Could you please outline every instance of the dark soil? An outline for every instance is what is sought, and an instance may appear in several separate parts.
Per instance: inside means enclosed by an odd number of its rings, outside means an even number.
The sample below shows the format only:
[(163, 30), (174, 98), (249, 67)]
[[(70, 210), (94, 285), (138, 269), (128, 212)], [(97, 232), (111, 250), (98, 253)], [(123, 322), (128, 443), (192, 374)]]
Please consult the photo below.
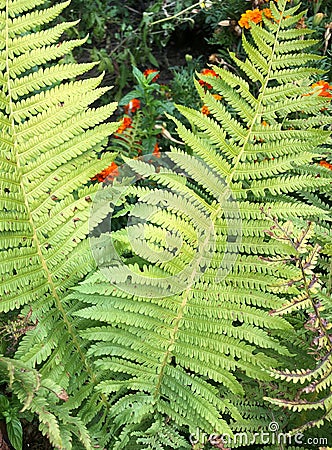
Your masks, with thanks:
[(161, 69), (177, 66), (186, 66), (185, 56), (188, 54), (195, 58), (203, 55), (203, 62), (206, 63), (210, 55), (216, 51), (217, 49), (207, 43), (205, 38), (206, 34), (200, 27), (188, 28), (176, 30), (173, 33), (169, 42), (163, 52), (159, 49), (155, 49), (155, 53), (159, 54), (158, 61), (161, 61)]
[[(46, 437), (42, 435), (38, 429), (38, 422), (28, 423), (30, 422), (22, 421), (23, 431), (23, 443), (22, 450), (53, 450), (53, 448)], [(10, 444), (6, 429), (5, 423), (2, 420), (0, 423), (0, 450), (15, 450)]]
[(182, 25), (174, 30), (165, 48), (158, 47), (157, 44), (152, 50), (153, 55), (155, 56), (159, 63), (160, 77), (158, 81), (162, 84), (167, 84), (171, 82), (174, 76), (174, 74), (171, 68), (178, 67), (187, 67), (186, 55), (191, 56), (194, 60), (199, 61), (199, 65), (203, 65), (201, 68), (206, 67), (209, 62), (209, 57), (214, 54), (218, 53), (219, 47), (215, 45), (212, 45), (207, 42), (207, 36), (212, 36), (212, 30), (202, 24), (197, 23), (194, 27), (187, 25)]
[(38, 429), (38, 423), (27, 423), (23, 425), (23, 450), (53, 450), (53, 448), (46, 437), (44, 437)]

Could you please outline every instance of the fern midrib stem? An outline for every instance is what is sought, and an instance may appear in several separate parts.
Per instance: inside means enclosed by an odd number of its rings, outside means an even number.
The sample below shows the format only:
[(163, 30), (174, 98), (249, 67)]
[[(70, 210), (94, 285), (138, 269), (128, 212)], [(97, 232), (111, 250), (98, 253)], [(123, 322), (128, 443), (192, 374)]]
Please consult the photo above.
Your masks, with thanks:
[[(197, 272), (197, 270), (193, 270), (191, 277), (188, 281), (188, 287), (183, 293), (183, 300), (179, 308), (178, 314), (175, 319), (174, 324), (173, 332), (161, 366), (160, 372), (158, 377), (156, 386), (155, 391), (153, 395), (154, 400), (158, 399), (160, 389), (165, 371), (170, 356), (172, 352), (171, 348), (174, 344), (176, 340), (177, 334), (179, 330), (179, 323), (183, 316), (185, 307), (186, 307), (188, 300), (189, 293), (193, 282)], [(210, 236), (213, 232), (215, 220), (217, 218), (222, 207), (220, 204), (215, 210), (212, 216), (211, 224), (207, 231), (206, 237), (203, 243), (203, 249), (209, 243)], [(203, 252), (202, 251), (199, 257), (196, 262), (196, 268), (200, 263), (203, 257)]]
[[(259, 96), (259, 101), (257, 106), (255, 115), (249, 128), (247, 135), (243, 144), (242, 149), (239, 153), (233, 166), (233, 170), (230, 175), (226, 178), (228, 187), (231, 183), (242, 156), (245, 151), (247, 145), (257, 118), (262, 113), (262, 101), (264, 97), (264, 94), (269, 82), (272, 69), (272, 62), (278, 40), (278, 36), (280, 28), (280, 23), (279, 23), (273, 48), (271, 57), (268, 68), (268, 72), (265, 78), (265, 81), (261, 89)], [(189, 286), (183, 294), (183, 300), (180, 306), (178, 314), (175, 320), (173, 332), (168, 348), (165, 353), (165, 356), (163, 360), (157, 382), (155, 391), (153, 396), (155, 400), (158, 396), (162, 381), (169, 358), (172, 352), (171, 348), (174, 345), (179, 328), (179, 323), (183, 316), (184, 309), (188, 301), (188, 297), (190, 290), (191, 284), (189, 281)], [(213, 226), (222, 209), (222, 203), (221, 201), (212, 215), (211, 219), (212, 223), (211, 228)], [(196, 273), (197, 272), (193, 272), (191, 279), (191, 283)], [(202, 256), (198, 259), (198, 263), (202, 257)]]
[[(28, 217), (29, 222), (32, 232), (32, 239), (35, 245), (35, 248), (46, 277), (51, 293), (62, 316), (65, 324), (76, 348), (93, 383), (96, 383), (96, 376), (89, 365), (71, 324), (64, 309), (60, 298), (57, 292), (52, 276), (42, 252), (41, 245), (38, 238), (37, 229), (34, 223), (31, 209), (27, 199), (28, 198), (24, 183), (19, 153), (17, 149), (17, 138), (16, 138), (13, 102), (11, 93), (10, 78), (10, 62), (8, 48), (9, 50), (9, 0), (6, 0), (6, 65), (7, 85), (9, 104), (9, 121), (11, 128), (11, 136), (13, 148), (13, 154), (16, 159), (16, 163), (20, 179), (20, 183), (21, 191), (24, 197), (24, 202)], [(103, 395), (103, 402), (107, 403), (107, 398)]]
[[(227, 185), (229, 186), (233, 179), (235, 173), (239, 164), (240, 164), (241, 158), (246, 149), (249, 139), (251, 136), (257, 118), (261, 115), (263, 110), (262, 103), (266, 89), (270, 80), (270, 74), (272, 70), (272, 64), (275, 53), (276, 46), (278, 42), (278, 37), (281, 26), (282, 18), (279, 22), (275, 37), (275, 39), (272, 50), (272, 54), (269, 62), (267, 74), (264, 83), (261, 88), (259, 93), (258, 102), (255, 115), (248, 130), (248, 132), (243, 144), (242, 148), (237, 157), (233, 166), (233, 170), (227, 178)], [(284, 7), (281, 12), (283, 17), (286, 6), (286, 1)]]

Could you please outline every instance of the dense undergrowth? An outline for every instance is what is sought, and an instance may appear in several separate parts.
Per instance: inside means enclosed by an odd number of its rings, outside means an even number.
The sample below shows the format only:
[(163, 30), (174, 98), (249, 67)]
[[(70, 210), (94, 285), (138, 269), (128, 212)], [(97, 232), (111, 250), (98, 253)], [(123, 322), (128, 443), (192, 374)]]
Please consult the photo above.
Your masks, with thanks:
[[(73, 0), (70, 7), (64, 10), (61, 15), (62, 20), (76, 21), (79, 17), (80, 21), (72, 30), (68, 36), (84, 38), (89, 33), (88, 42), (82, 47), (73, 51), (68, 58), (73, 59), (88, 58), (99, 62), (99, 70), (106, 70), (106, 79), (108, 83), (115, 86), (115, 91), (110, 98), (119, 100), (122, 92), (129, 90), (133, 80), (131, 66), (137, 66), (143, 71), (148, 67), (160, 70), (162, 83), (171, 84), (172, 94), (176, 96), (176, 92), (183, 89), (184, 80), (173, 78), (173, 70), (182, 72), (191, 79), (191, 66), (200, 71), (208, 61), (227, 64), (232, 64), (229, 54), (229, 50), (243, 55), (240, 42), (242, 29), (238, 23), (241, 16), (247, 9), (264, 8), (269, 2), (258, 1), (244, 2), (244, 0), (196, 2), (192, 0), (183, 0), (175, 2), (158, 0), (135, 1), (129, 0), (125, 2), (115, 1), (110, 2)], [(322, 1), (302, 1), (302, 7), (307, 13), (301, 24), (312, 28), (320, 42), (317, 47), (318, 53), (330, 55), (331, 44), (329, 38), (328, 27), (331, 21), (332, 4), (330, 0)], [(331, 70), (328, 60), (320, 63), (329, 71)], [(186, 54), (193, 58), (187, 67)], [(187, 94), (187, 102), (191, 96)]]
[[(0, 56), (1, 86), (0, 109), (0, 247), (1, 347), (0, 444), (6, 449), (39, 448), (22, 434), (30, 422), (45, 438), (44, 448), (75, 449), (256, 449), (327, 449), (331, 447), (332, 394), (331, 277), (331, 109), (332, 87), (330, 83), (331, 25), (329, 2), (253, 2), (211, 2), (84, 2), (63, 3), (40, 0), (1, 0), (0, 5)], [(158, 58), (176, 36), (191, 29), (203, 31), (213, 54), (186, 54), (176, 67), (163, 67)], [(111, 90), (106, 86), (111, 80), (116, 86)]]

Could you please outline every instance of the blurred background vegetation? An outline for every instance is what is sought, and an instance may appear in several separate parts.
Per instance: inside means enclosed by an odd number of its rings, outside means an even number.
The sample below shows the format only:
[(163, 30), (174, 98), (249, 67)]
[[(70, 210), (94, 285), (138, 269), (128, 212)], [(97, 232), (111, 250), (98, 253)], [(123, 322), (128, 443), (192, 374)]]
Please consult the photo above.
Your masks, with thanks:
[[(102, 98), (101, 102), (108, 103), (115, 100), (120, 103), (115, 115), (118, 119), (126, 117), (127, 128), (121, 131), (121, 136), (112, 137), (106, 150), (133, 157), (142, 154), (151, 153), (155, 150), (167, 151), (175, 141), (173, 121), (168, 120), (165, 113), (177, 114), (173, 103), (183, 104), (198, 109), (203, 108), (193, 82), (194, 74), (214, 64), (234, 70), (229, 52), (233, 52), (241, 58), (241, 37), (243, 30), (237, 22), (245, 11), (257, 8), (262, 9), (269, 6), (269, 2), (264, 0), (208, 0), (204, 1), (182, 0), (72, 0), (59, 20), (74, 21), (79, 18), (80, 22), (67, 33), (62, 39), (89, 37), (86, 43), (65, 57), (64, 62), (79, 62), (96, 61), (97, 65), (89, 75), (98, 75), (101, 71), (105, 73), (103, 84), (115, 87)], [(319, 41), (314, 51), (327, 57), (318, 63), (326, 72), (324, 79), (331, 82), (332, 0), (303, 0), (301, 9), (308, 9), (305, 18), (298, 23), (298, 27), (309, 27), (315, 31), (314, 35)], [(151, 76), (147, 83), (142, 74), (147, 69), (153, 69), (159, 72), (157, 83)], [(140, 107), (133, 110), (127, 107), (131, 99), (140, 99)], [(56, 0), (49, 0), (50, 5), (56, 3)], [(291, 0), (294, 5), (300, 0)]]
[[(232, 51), (239, 54), (242, 30), (237, 23), (241, 15), (245, 10), (257, 7), (261, 8), (269, 4), (263, 0), (216, 0), (196, 2), (192, 0), (72, 0), (70, 6), (64, 10), (62, 21), (75, 21), (79, 17), (80, 23), (70, 30), (70, 38), (80, 38), (89, 35), (87, 43), (81, 48), (66, 58), (78, 61), (99, 61), (98, 70), (105, 71), (105, 83), (114, 85), (114, 89), (110, 95), (118, 101), (131, 87), (133, 82), (132, 65), (144, 71), (147, 67), (160, 70), (160, 83), (169, 85), (176, 101), (181, 100), (181, 96), (188, 96), (193, 72), (200, 69), (208, 63), (225, 64), (233, 64), (227, 52)], [(307, 11), (305, 21), (297, 25), (311, 27), (316, 30), (316, 37), (322, 41), (317, 48), (317, 52), (327, 56), (326, 69), (331, 71), (332, 0), (303, 0), (302, 5)], [(57, 0), (50, 0), (51, 5)], [(331, 79), (331, 72), (327, 78)]]

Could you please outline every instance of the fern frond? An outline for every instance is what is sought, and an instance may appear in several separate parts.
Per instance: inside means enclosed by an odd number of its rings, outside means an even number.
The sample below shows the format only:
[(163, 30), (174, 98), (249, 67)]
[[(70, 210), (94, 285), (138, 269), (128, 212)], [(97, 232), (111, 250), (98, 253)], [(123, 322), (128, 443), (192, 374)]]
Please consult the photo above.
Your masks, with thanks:
[[(41, 430), (55, 447), (68, 450), (77, 444), (91, 450), (94, 442), (87, 428), (88, 421), (99, 421), (98, 413), (107, 402), (100, 393), (93, 401), (96, 412), (83, 415), (84, 409), (89, 403), (97, 377), (85, 353), (84, 344), (78, 334), (83, 321), (71, 317), (79, 306), (67, 300), (68, 290), (94, 268), (95, 263), (86, 237), (88, 233), (89, 206), (98, 187), (89, 180), (113, 161), (114, 155), (99, 156), (109, 137), (119, 124), (107, 121), (115, 108), (115, 103), (93, 109), (88, 107), (109, 89), (99, 87), (103, 77), (75, 81), (75, 76), (86, 74), (95, 64), (59, 64), (56, 60), (87, 40), (59, 41), (63, 33), (78, 22), (64, 23), (43, 29), (70, 3), (66, 2), (49, 7), (41, 0), (19, 0), (1, 3), (0, 36), (1, 40), (0, 63), (1, 70), (0, 125), (0, 163), (1, 167), (0, 184), (1, 221), (0, 309), (4, 312), (14, 310), (35, 323), (25, 331), (10, 367), (13, 374), (12, 389), (21, 402), (39, 417)], [(30, 373), (40, 378), (40, 383), (32, 389), (24, 383), (30, 383)], [(61, 389), (70, 400), (64, 406), (61, 397)], [(23, 384), (19, 370), (15, 367), (21, 367), (25, 372)], [(82, 406), (82, 415), (77, 414), (77, 408)], [(100, 427), (107, 426), (105, 419)]]
[[(264, 231), (270, 227), (264, 210), (282, 219), (326, 216), (320, 205), (307, 206), (295, 193), (330, 185), (327, 177), (318, 178), (307, 166), (322, 154), (322, 149), (329, 139), (329, 132), (319, 127), (325, 120), (320, 110), (325, 101), (311, 94), (311, 76), (321, 72), (305, 65), (318, 56), (304, 51), (316, 42), (305, 38), (308, 32), (296, 29), (295, 24), (304, 13), (295, 14), (299, 7), (287, 9), (286, 0), (279, 0), (274, 22), (266, 23), (266, 28), (253, 27), (254, 44), (243, 38), (243, 46), (248, 56), (245, 62), (238, 62), (246, 77), (257, 82), (255, 96), (246, 79), (214, 66), (217, 77), (202, 76), (223, 99), (218, 100), (196, 83), (199, 94), (211, 113), (208, 117), (190, 108), (177, 106), (191, 126), (191, 130), (174, 118), (180, 139), (192, 150), (192, 156), (175, 148), (161, 158), (128, 160), (118, 179), (98, 193), (91, 219), (91, 244), (100, 270), (75, 289), (72, 297), (86, 304), (75, 316), (96, 322), (81, 333), (90, 343), (89, 356), (101, 372), (102, 381), (96, 387), (111, 401), (110, 414), (114, 421), (109, 446), (123, 448), (130, 443), (141, 448), (136, 436), (145, 434), (155, 422), (154, 416), (162, 417), (179, 430), (201, 430), (207, 433), (231, 433), (230, 420), (234, 429), (243, 419), (237, 405), (225, 393), (243, 394), (242, 376), (265, 382), (269, 380), (268, 367), (275, 365), (278, 357), (290, 357), (290, 353), (276, 338), (292, 330), (287, 320), (268, 314), (268, 309), (279, 310), (290, 296), (300, 296), (299, 286), (290, 284), (289, 276), (297, 280), (302, 277), (298, 268), (287, 270), (277, 263), (268, 267), (265, 260), (275, 256), (282, 261), (294, 258), (297, 250), (287, 241), (274, 242)], [(126, 227), (115, 232), (110, 225), (114, 216), (129, 220)], [(319, 117), (305, 126), (303, 119), (312, 115)], [(286, 122), (300, 117), (291, 130)], [(284, 293), (277, 293), (279, 284)]]

